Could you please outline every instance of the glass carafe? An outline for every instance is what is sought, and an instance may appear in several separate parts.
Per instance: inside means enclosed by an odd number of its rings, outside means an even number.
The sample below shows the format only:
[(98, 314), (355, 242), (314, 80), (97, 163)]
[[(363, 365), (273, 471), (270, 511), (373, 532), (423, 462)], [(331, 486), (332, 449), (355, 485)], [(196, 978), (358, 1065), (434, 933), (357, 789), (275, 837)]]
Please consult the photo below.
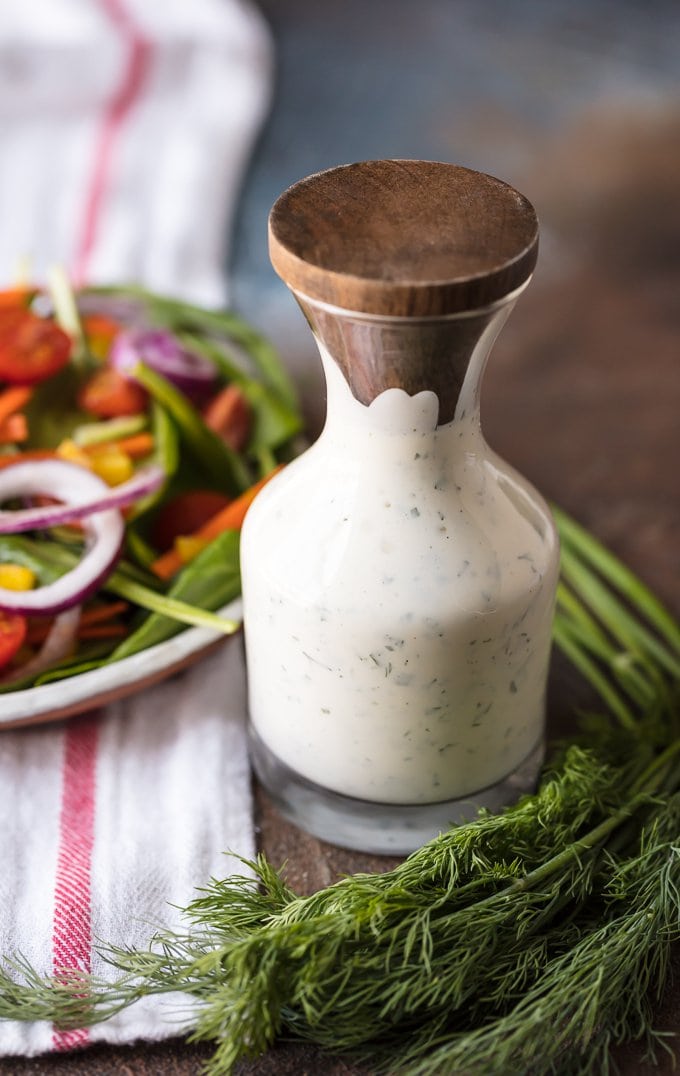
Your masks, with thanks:
[(448, 164), (386, 161), (361, 163), (313, 176), (285, 193), (273, 209), (270, 228), (272, 262), (296, 295), (316, 338), (325, 371), (328, 395), (326, 424), (318, 441), (267, 486), (248, 513), (241, 541), (252, 758), (257, 774), (284, 814), (309, 831), (334, 843), (373, 852), (407, 853), (448, 825), (471, 817), (481, 805), (497, 810), (533, 786), (543, 755), (545, 693), (558, 562), (557, 540), (549, 512), (537, 492), (484, 442), (479, 415), (480, 381), (491, 346), (531, 273), (536, 256), (537, 224), (530, 203), (500, 181)]

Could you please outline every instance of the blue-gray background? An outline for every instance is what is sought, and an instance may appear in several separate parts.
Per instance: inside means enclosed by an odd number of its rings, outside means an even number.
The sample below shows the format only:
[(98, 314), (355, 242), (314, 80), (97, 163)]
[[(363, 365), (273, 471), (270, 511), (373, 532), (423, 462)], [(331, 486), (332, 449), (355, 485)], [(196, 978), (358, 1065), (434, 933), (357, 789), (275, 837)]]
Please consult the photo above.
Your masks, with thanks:
[[(608, 166), (612, 171), (627, 167), (619, 145), (629, 116), (633, 124), (657, 123), (661, 111), (680, 107), (678, 75), (680, 71), (680, 3), (658, 0), (363, 0), (260, 0), (260, 7), (271, 26), (276, 44), (277, 70), (273, 107), (244, 186), (232, 255), (233, 303), (273, 336), (295, 364), (294, 352), (307, 347), (292, 301), (268, 265), (265, 218), (272, 203), (286, 186), (307, 174), (343, 162), (374, 157), (418, 157), (447, 160), (495, 173), (519, 186), (536, 203), (544, 224), (543, 261), (546, 273), (553, 248), (553, 217), (559, 213), (541, 181), (544, 169), (553, 181), (587, 188)], [(593, 160), (581, 144), (578, 164), (563, 159), (563, 147), (591, 124), (605, 132), (605, 146), (594, 131)], [(612, 126), (620, 135), (617, 146), (606, 146)]]

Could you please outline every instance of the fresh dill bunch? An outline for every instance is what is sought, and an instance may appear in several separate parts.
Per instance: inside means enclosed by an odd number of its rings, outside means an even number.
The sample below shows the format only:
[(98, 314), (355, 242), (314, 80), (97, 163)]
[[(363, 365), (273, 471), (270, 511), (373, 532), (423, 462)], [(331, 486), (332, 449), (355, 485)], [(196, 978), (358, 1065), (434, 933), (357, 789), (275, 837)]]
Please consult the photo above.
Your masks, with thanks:
[(610, 1046), (632, 1039), (645, 1040), (649, 1058), (654, 1060), (656, 1048), (668, 1049), (663, 1036), (654, 1032), (652, 1000), (658, 1001), (667, 975), (671, 944), (680, 938), (680, 795), (676, 794), (654, 812), (652, 819), (642, 828), (637, 853), (622, 862), (609, 859), (602, 889), (602, 906), (572, 926), (574, 936), (566, 946), (547, 936), (544, 940), (555, 952), (529, 985), (508, 983), (505, 1011), (491, 1019), (483, 1004), (468, 1013), (465, 1028), (442, 1021), (422, 1028), (417, 1036), (391, 1051), (385, 1051), (376, 1071), (415, 1076), (444, 1076), (461, 1070), (468, 1076), (545, 1076), (557, 1073), (572, 1076), (607, 1076)]
[[(562, 766), (548, 774), (538, 792), (500, 816), (489, 815), (435, 839), (390, 873), (347, 878), (311, 897), (295, 898), (260, 860), (262, 889), (250, 891), (244, 884), (214, 882), (188, 911), (199, 930), (158, 940), (155, 955), (115, 951), (110, 957), (131, 979), (142, 976), (149, 987), (184, 990), (203, 1000), (195, 1036), (218, 1041), (215, 1072), (227, 1071), (239, 1057), (260, 1052), (282, 1030), (337, 1049), (374, 1041), (465, 1005), (475, 993), (489, 993), (502, 954), (508, 978), (528, 982), (527, 948), (546, 926), (582, 905), (592, 893), (601, 843), (650, 800), (645, 794), (616, 808), (624, 791), (615, 792), (619, 774), (578, 747), (564, 752)], [(512, 818), (519, 819), (519, 837), (539, 831), (543, 836), (524, 862), (513, 849)], [(595, 819), (599, 824), (584, 833), (584, 826)]]
[(349, 878), (322, 893), (288, 904), (278, 915), (224, 952), (225, 987), (199, 1013), (196, 1036), (219, 1040), (216, 1072), (227, 1071), (238, 1057), (262, 1050), (268, 1029), (283, 1030), (336, 1050), (347, 1049), (416, 1031), (421, 1023), (464, 1009), (477, 994), (489, 994), (499, 961), (507, 966), (503, 974), (527, 981), (526, 946), (533, 949), (534, 972), (549, 952), (536, 950), (534, 939), (556, 924), (560, 932), (566, 919), (577, 915), (599, 891), (604, 843), (651, 803), (649, 795), (641, 794), (532, 869), (491, 881), (488, 867), (479, 869), (488, 892), (473, 883), (453, 888), (449, 902), (439, 889), (410, 891), (400, 882), (400, 868), (372, 880), (369, 894), (362, 879)]

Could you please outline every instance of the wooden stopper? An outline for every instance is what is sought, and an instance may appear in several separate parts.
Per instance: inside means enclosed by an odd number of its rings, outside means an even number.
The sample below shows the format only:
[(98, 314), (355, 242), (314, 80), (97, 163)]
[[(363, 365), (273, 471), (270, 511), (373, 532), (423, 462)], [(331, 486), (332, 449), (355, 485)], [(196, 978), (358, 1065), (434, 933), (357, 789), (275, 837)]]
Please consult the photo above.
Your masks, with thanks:
[[(314, 330), (340, 365), (356, 397), (366, 404), (387, 387), (402, 387), (411, 394), (427, 388), (437, 392), (440, 400), (440, 422), (451, 419), (469, 358), (491, 315), (488, 308), (524, 284), (535, 266), (538, 246), (538, 226), (535, 211), (526, 198), (504, 182), (479, 172), (446, 163), (406, 160), (377, 160), (346, 165), (305, 178), (284, 192), (274, 205), (269, 218), (269, 248), (273, 266), (298, 299)], [(372, 318), (413, 319), (408, 329), (396, 321), (391, 330), (368, 325)], [(362, 325), (340, 311), (369, 315)], [(457, 314), (471, 315), (448, 321), (435, 322)], [(383, 346), (386, 332), (390, 337), (389, 347)], [(339, 308), (332, 312), (317, 303)]]
[(394, 316), (435, 316), (482, 308), (502, 298), (525, 282), (535, 266), (538, 244), (538, 227), (535, 211), (526, 198), (504, 182), (479, 172), (445, 163), (403, 160), (378, 160), (346, 165), (305, 178), (284, 192), (274, 205), (269, 220), (270, 256), (275, 269), (290, 288), (308, 297), (351, 310)]

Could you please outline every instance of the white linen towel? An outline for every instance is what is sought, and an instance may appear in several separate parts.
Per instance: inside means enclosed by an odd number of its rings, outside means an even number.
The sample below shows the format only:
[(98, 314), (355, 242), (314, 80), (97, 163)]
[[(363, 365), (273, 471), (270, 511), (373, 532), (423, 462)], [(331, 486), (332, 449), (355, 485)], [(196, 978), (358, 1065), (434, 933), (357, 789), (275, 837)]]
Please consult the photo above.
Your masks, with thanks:
[[(151, 288), (213, 306), (225, 303), (228, 229), (243, 172), (270, 95), (271, 49), (268, 32), (254, 8), (237, 0), (4, 0), (0, 32), (0, 286), (11, 285), (19, 260), (28, 259), (31, 278), (40, 282), (53, 264), (66, 266), (80, 283), (140, 282)], [(107, 969), (96, 953), (97, 942), (145, 945), (158, 925), (173, 926), (198, 885), (241, 868), (225, 851), (251, 858), (254, 847), (249, 771), (244, 731), (244, 673), (239, 640), (231, 640), (190, 672), (106, 709), (58, 724), (0, 733), (0, 863), (0, 954), (22, 953), (42, 973), (69, 966), (99, 973)], [(151, 998), (98, 1027), (63, 1033), (44, 1023), (0, 1022), (0, 1054), (34, 1054), (104, 1041), (119, 1043), (167, 1037), (180, 1031), (178, 999)]]

